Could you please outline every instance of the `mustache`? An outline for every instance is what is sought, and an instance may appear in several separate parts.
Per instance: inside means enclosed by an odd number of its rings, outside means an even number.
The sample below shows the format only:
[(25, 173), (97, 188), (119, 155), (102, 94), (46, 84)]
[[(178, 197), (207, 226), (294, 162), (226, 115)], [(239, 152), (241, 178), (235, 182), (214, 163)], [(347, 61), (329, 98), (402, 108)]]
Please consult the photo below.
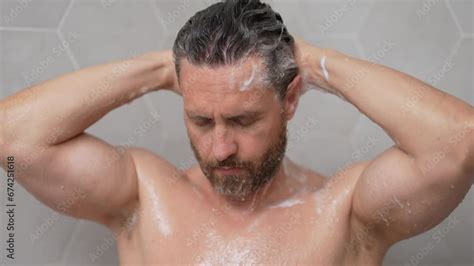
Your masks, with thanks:
[(239, 161), (235, 160), (229, 160), (227, 161), (217, 162), (213, 162), (207, 165), (209, 166), (209, 167), (214, 169), (217, 168), (227, 167), (234, 168), (245, 168), (249, 166), (249, 163)]

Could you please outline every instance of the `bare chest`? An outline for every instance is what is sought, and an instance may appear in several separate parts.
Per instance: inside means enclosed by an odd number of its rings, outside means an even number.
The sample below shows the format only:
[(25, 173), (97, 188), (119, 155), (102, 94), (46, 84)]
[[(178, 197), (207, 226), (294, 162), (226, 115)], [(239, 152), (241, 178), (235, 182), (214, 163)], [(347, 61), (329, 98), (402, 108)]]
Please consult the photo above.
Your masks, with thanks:
[(139, 211), (132, 231), (117, 238), (121, 264), (141, 262), (145, 265), (152, 264), (208, 264), (217, 265), (240, 264), (257, 264), (274, 265), (278, 264), (327, 265), (340, 265), (345, 253), (345, 247), (349, 237), (349, 228), (348, 221), (349, 205), (344, 194), (332, 198), (327, 191), (317, 193), (309, 193), (303, 196), (287, 200), (270, 207), (258, 215), (241, 221), (230, 221), (223, 210), (209, 206), (195, 198), (190, 197), (187, 201), (183, 198), (173, 204), (160, 205), (152, 199), (143, 202)]

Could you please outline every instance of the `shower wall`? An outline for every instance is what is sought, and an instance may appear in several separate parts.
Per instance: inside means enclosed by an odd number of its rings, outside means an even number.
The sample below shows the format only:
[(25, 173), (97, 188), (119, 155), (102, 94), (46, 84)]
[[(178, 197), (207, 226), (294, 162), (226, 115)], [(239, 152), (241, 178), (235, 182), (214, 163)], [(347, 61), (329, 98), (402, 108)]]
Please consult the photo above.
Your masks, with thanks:
[[(147, 52), (171, 48), (177, 32), (187, 19), (197, 11), (216, 1), (174, 0), (0, 0), (0, 99), (33, 84), (82, 68)], [(290, 32), (320, 47), (330, 47), (350, 55), (382, 64), (405, 72), (469, 103), (474, 106), (473, 65), (473, 0), (405, 0), (287, 1), (268, 1), (281, 14)], [(380, 127), (350, 104), (332, 95), (312, 90), (302, 98), (296, 115), (289, 125), (289, 141), (287, 153), (290, 158), (325, 175), (330, 175), (348, 163), (371, 159), (392, 145), (392, 141)], [(94, 223), (62, 216), (46, 207), (19, 186), (16, 186), (16, 265), (117, 265), (118, 259), (112, 234), (105, 228)], [(115, 145), (127, 145), (143, 147), (158, 153), (180, 168), (185, 168), (196, 162), (189, 144), (183, 120), (183, 106), (181, 98), (169, 91), (149, 94), (111, 112), (87, 131)], [(384, 265), (473, 265), (474, 193), (474, 189), (443, 223), (423, 234), (396, 244), (387, 254)], [(5, 178), (1, 178), (0, 265), (11, 263), (6, 256), (4, 237), (6, 216)], [(159, 113), (160, 120), (154, 119), (153, 113)], [(6, 173), (2, 171), (0, 176), (5, 177)]]

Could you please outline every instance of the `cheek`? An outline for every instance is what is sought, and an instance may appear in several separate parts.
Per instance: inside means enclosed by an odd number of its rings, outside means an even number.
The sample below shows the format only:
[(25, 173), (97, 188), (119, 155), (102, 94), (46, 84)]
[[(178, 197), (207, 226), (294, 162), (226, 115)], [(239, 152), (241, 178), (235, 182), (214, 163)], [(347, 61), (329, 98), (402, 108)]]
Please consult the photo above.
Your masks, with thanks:
[(253, 135), (245, 134), (247, 135), (241, 137), (238, 143), (239, 143), (239, 156), (246, 159), (255, 158), (259, 157), (261, 153), (265, 150), (268, 140), (268, 135), (262, 134), (251, 134)]
[(189, 129), (188, 130), (189, 137), (192, 143), (199, 154), (203, 159), (206, 159), (210, 152), (212, 147), (212, 135), (208, 133), (204, 134), (201, 133), (195, 130)]

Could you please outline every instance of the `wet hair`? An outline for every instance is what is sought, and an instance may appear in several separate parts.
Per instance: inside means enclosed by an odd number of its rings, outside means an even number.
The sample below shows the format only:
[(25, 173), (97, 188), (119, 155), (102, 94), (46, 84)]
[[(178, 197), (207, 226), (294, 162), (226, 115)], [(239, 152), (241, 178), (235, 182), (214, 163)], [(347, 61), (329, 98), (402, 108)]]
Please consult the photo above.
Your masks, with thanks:
[(180, 76), (180, 62), (185, 57), (192, 65), (214, 67), (236, 64), (251, 56), (258, 56), (262, 58), (265, 66), (263, 81), (265, 86), (275, 89), (281, 101), (286, 95), (288, 86), (298, 73), (298, 69), (294, 59), (294, 38), (289, 34), (280, 14), (272, 10), (270, 6), (257, 0), (226, 0), (214, 4), (198, 12), (188, 20), (178, 33), (173, 47), (178, 81)]

